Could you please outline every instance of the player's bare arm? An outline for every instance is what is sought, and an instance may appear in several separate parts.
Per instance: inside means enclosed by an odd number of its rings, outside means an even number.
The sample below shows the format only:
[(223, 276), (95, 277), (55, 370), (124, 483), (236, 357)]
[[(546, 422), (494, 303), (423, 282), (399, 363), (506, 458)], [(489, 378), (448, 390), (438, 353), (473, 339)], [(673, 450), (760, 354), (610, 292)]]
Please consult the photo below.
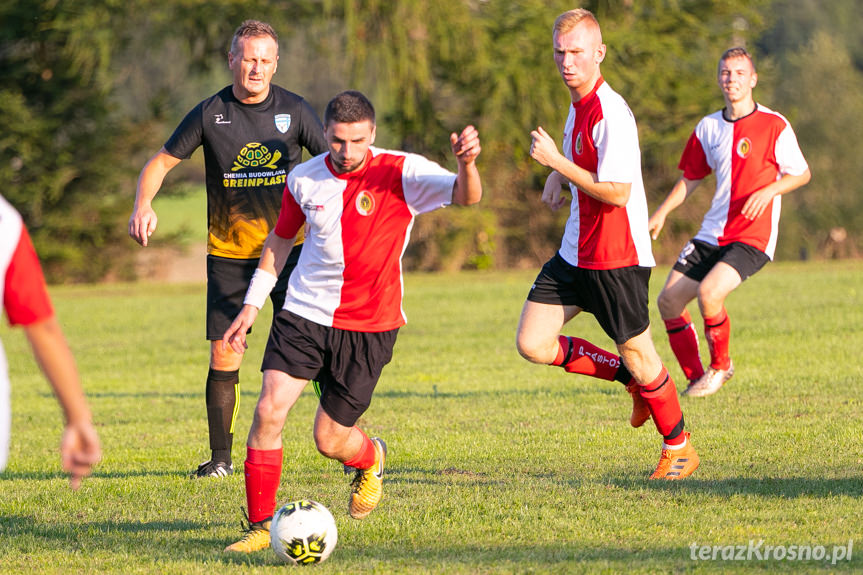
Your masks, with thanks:
[(741, 211), (741, 215), (750, 220), (754, 220), (758, 218), (770, 204), (776, 196), (783, 195), (792, 191), (808, 183), (811, 178), (811, 173), (808, 168), (803, 174), (797, 175), (793, 175), (787, 174), (778, 180), (752, 193), (745, 203)]
[(83, 392), (74, 358), (69, 348), (56, 317), (53, 316), (46, 320), (25, 326), (24, 329), (38, 363), (52, 387), (64, 413), (66, 423), (60, 447), (62, 468), (70, 474), (70, 484), (73, 490), (79, 487), (82, 479), (91, 473), (92, 466), (101, 460), (101, 448), (98, 436), (92, 422), (92, 416)]
[(482, 196), (482, 186), (480, 176), (475, 161), (481, 151), (479, 134), (474, 126), (467, 126), (460, 134), (452, 133), (450, 137), (452, 150), (458, 161), (458, 174), (453, 190), (453, 203), (464, 206), (478, 203)]
[(691, 180), (681, 177), (675, 184), (663, 202), (649, 219), (648, 224), (649, 232), (653, 240), (657, 239), (660, 232), (664, 226), (665, 221), (668, 215), (675, 209), (681, 205), (690, 194), (694, 191), (702, 180)]
[(552, 211), (556, 211), (566, 204), (568, 198), (563, 195), (563, 187), (568, 185), (569, 182), (557, 171), (552, 171), (549, 175), (546, 180), (541, 198), (542, 202), (549, 206)]
[(277, 235), (273, 229), (267, 237), (264, 244), (255, 275), (262, 278), (254, 277), (247, 293), (246, 301), (249, 301), (251, 294), (258, 288), (255, 281), (261, 281), (270, 288), (265, 290), (260, 306), (246, 303), (223, 336), (221, 343), (223, 349), (231, 348), (235, 353), (242, 354), (247, 348), (246, 335), (256, 319), (259, 311), (281, 272), (293, 247), (296, 236), (289, 238), (283, 238)]
[(618, 207), (624, 207), (628, 201), (631, 189), (631, 183), (625, 182), (599, 182), (597, 175), (582, 168), (569, 160), (559, 151), (553, 139), (541, 126), (531, 132), (532, 143), (530, 150), (531, 157), (544, 166), (553, 169), (588, 195), (602, 202)]
[(148, 244), (148, 239), (156, 229), (158, 219), (152, 207), (152, 201), (158, 192), (167, 173), (177, 165), (182, 160), (168, 154), (163, 147), (147, 163), (142, 170), (138, 180), (134, 209), (129, 221), (129, 235), (145, 248)]

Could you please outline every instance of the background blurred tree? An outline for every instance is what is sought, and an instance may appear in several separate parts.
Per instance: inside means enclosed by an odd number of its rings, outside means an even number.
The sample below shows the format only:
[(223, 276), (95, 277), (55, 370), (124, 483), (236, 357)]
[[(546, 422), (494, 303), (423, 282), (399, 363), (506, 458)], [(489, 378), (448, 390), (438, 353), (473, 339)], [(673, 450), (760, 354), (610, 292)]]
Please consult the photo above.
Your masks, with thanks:
[[(479, 161), (487, 193), (481, 206), (444, 217), (418, 218), (406, 264), (410, 269), (449, 269), (537, 265), (556, 250), (567, 210), (552, 214), (538, 200), (547, 172), (528, 157), (529, 131), (542, 124), (559, 141), (570, 101), (554, 67), (551, 46), (552, 19), (573, 4), (558, 0), (401, 0), (396, 2), (381, 0), (128, 0), (14, 0), (0, 6), (0, 166), (5, 195), (25, 214), (52, 279), (94, 280), (108, 273), (127, 274), (134, 244), (125, 235), (138, 171), (191, 107), (230, 82), (225, 56), (233, 29), (246, 17), (270, 21), (280, 34), (281, 58), (275, 82), (304, 96), (320, 113), (332, 94), (351, 87), (368, 93), (379, 111), (378, 145), (423, 153), (453, 168), (448, 152), (448, 134), (471, 122), (481, 130), (484, 151)], [(782, 258), (814, 253), (831, 227), (846, 227), (850, 243), (859, 243), (863, 209), (859, 186), (863, 102), (859, 97), (863, 48), (858, 0), (839, 0), (826, 4), (811, 0), (597, 0), (583, 3), (598, 15), (609, 50), (603, 71), (610, 84), (627, 99), (638, 121), (649, 204), (654, 209), (678, 175), (676, 167), (683, 145), (698, 119), (722, 105), (715, 78), (716, 58), (730, 45), (745, 44), (755, 53), (761, 73), (757, 99), (789, 116), (814, 171), (813, 183), (787, 198), (779, 251)], [(671, 218), (654, 250), (661, 261), (673, 259), (683, 240), (694, 232), (711, 198), (707, 184)], [(172, 172), (162, 194), (202, 185), (201, 156)]]
[(772, 62), (770, 82), (775, 102), (765, 101), (766, 106), (780, 110), (791, 121), (813, 174), (813, 181), (807, 186), (783, 198), (782, 236), (777, 247), (777, 256), (789, 259), (801, 257), (848, 255), (857, 254), (863, 246), (863, 195), (860, 190), (863, 179), (863, 163), (859, 160), (863, 147), (863, 55), (863, 13), (859, 1), (845, 0), (826, 3), (809, 0), (776, 0), (771, 11), (771, 27), (758, 42), (759, 48)]
[(113, 87), (109, 59), (116, 44), (111, 13), (118, 2), (88, 1), (68, 2), (5, 2), (0, 9), (0, 119), (0, 176), (4, 194), (21, 212), (27, 222), (49, 279), (94, 280), (103, 277), (113, 265), (124, 261), (121, 238), (126, 232), (117, 226), (118, 215), (127, 209), (115, 191), (129, 173), (119, 141), (125, 127), (111, 116), (111, 95)]

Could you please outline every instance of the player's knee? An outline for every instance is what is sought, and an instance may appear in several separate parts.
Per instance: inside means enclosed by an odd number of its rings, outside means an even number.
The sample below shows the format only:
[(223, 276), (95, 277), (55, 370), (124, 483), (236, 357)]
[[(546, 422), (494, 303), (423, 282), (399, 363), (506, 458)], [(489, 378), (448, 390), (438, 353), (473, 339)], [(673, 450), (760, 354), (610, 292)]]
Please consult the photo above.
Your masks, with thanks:
[(657, 306), (663, 318), (670, 318), (675, 317), (675, 315), (677, 304), (666, 290), (662, 290), (657, 298)]
[(316, 447), (320, 454), (326, 457), (335, 459), (340, 453), (343, 447), (342, 442), (330, 435), (316, 430), (314, 437)]
[(724, 299), (724, 294), (713, 286), (703, 281), (698, 290), (698, 298), (700, 306), (703, 310), (711, 310), (722, 306)]
[(516, 336), (516, 346), (519, 353), (523, 358), (533, 363), (547, 364), (552, 362), (555, 357), (548, 358), (549, 354), (547, 345), (543, 345), (539, 340), (532, 338), (521, 332)]

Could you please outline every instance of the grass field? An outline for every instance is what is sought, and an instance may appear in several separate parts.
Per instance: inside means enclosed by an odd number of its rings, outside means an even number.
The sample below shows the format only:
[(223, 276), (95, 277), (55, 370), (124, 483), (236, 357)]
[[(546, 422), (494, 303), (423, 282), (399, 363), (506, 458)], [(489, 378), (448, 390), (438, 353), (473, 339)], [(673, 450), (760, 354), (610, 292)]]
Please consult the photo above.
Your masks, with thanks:
[[(279, 499), (314, 498), (333, 510), (340, 532), (335, 554), (315, 573), (719, 573), (749, 571), (860, 572), (863, 568), (863, 434), (860, 427), (863, 408), (863, 262), (772, 264), (731, 296), (728, 306), (733, 323), (736, 377), (715, 397), (681, 401), (703, 464), (692, 478), (676, 484), (646, 481), (659, 456), (659, 438), (652, 427), (633, 430), (628, 424), (630, 401), (622, 386), (529, 364), (518, 357), (512, 341), (518, 315), (534, 272), (408, 275), (405, 305), (410, 321), (400, 334), (393, 363), (386, 368), (371, 407), (359, 424), (390, 444), (384, 502), (365, 522), (347, 518), (348, 481), (337, 464), (316, 454), (311, 436), (315, 397), (309, 387), (290, 416), (284, 433), (285, 459)], [(54, 288), (51, 294), (82, 373), (103, 441), (104, 460), (78, 492), (71, 492), (58, 468), (59, 412), (18, 331), (0, 326), (13, 380), (13, 430), (9, 468), (0, 478), (0, 573), (273, 573), (282, 568), (270, 551), (237, 558), (221, 551), (237, 537), (244, 499), (242, 473), (223, 480), (190, 481), (186, 474), (208, 455), (203, 393), (208, 348), (203, 340), (204, 286), (143, 284)], [(270, 312), (263, 313), (241, 374), (243, 393), (234, 460), (241, 467), (244, 439), (260, 384), (259, 363)], [(566, 331), (610, 346), (590, 316), (578, 317)], [(676, 380), (682, 379), (655, 316), (653, 338)], [(722, 560), (730, 546), (750, 546), (748, 561)], [(831, 564), (833, 549), (852, 541), (851, 558)], [(655, 272), (650, 293), (657, 294), (667, 270)], [(804, 554), (804, 547), (826, 559), (788, 560)]]

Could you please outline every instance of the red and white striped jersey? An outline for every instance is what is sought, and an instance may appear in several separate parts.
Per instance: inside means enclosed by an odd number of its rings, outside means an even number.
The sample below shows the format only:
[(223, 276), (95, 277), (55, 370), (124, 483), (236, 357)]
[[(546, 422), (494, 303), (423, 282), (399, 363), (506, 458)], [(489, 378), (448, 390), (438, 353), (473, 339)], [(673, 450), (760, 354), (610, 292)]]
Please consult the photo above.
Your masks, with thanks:
[[(46, 289), (40, 265), (28, 233), (19, 213), (0, 195), (0, 299), (6, 312), (7, 318), (12, 325), (28, 325), (49, 318), (54, 314)], [(0, 343), (0, 473), (5, 467), (7, 458), (11, 424), (10, 393), (7, 362), (2, 343)]]
[(415, 216), (451, 204), (456, 175), (421, 156), (371, 147), (365, 166), (354, 173), (338, 174), (332, 170), (328, 153), (318, 156), (298, 166), (289, 174), (275, 233), (284, 238), (290, 238), (307, 222), (308, 227), (304, 246), (296, 268), (291, 275), (284, 308), (316, 323), (350, 331), (377, 332), (392, 330), (407, 322), (402, 307), (403, 284), (402, 261)]
[(714, 245), (725, 245), (735, 242), (741, 242), (761, 250), (772, 259), (775, 251), (781, 207), (781, 196), (777, 196), (757, 220), (748, 220), (740, 214), (747, 199), (751, 194), (786, 175), (801, 175), (809, 168), (789, 122), (782, 115), (758, 104), (753, 113), (734, 121), (726, 121), (721, 110), (705, 117), (697, 125), (686, 146), (679, 164), (685, 178), (698, 181), (714, 171), (716, 178), (716, 190), (710, 207), (695, 238)]
[(54, 314), (47, 292), (40, 264), (26, 228), (23, 224), (20, 214), (0, 195), (0, 280), (0, 297), (10, 325), (28, 325), (49, 318)]
[(565, 156), (575, 164), (597, 175), (600, 182), (631, 183), (631, 195), (625, 207), (616, 207), (592, 198), (570, 183), (573, 199), (560, 250), (561, 256), (573, 266), (589, 269), (614, 269), (636, 265), (650, 267), (655, 266), (648, 229), (647, 203), (642, 179), (639, 142), (634, 116), (623, 98), (613, 90), (600, 78), (592, 92), (571, 105), (565, 127), (563, 145)]

